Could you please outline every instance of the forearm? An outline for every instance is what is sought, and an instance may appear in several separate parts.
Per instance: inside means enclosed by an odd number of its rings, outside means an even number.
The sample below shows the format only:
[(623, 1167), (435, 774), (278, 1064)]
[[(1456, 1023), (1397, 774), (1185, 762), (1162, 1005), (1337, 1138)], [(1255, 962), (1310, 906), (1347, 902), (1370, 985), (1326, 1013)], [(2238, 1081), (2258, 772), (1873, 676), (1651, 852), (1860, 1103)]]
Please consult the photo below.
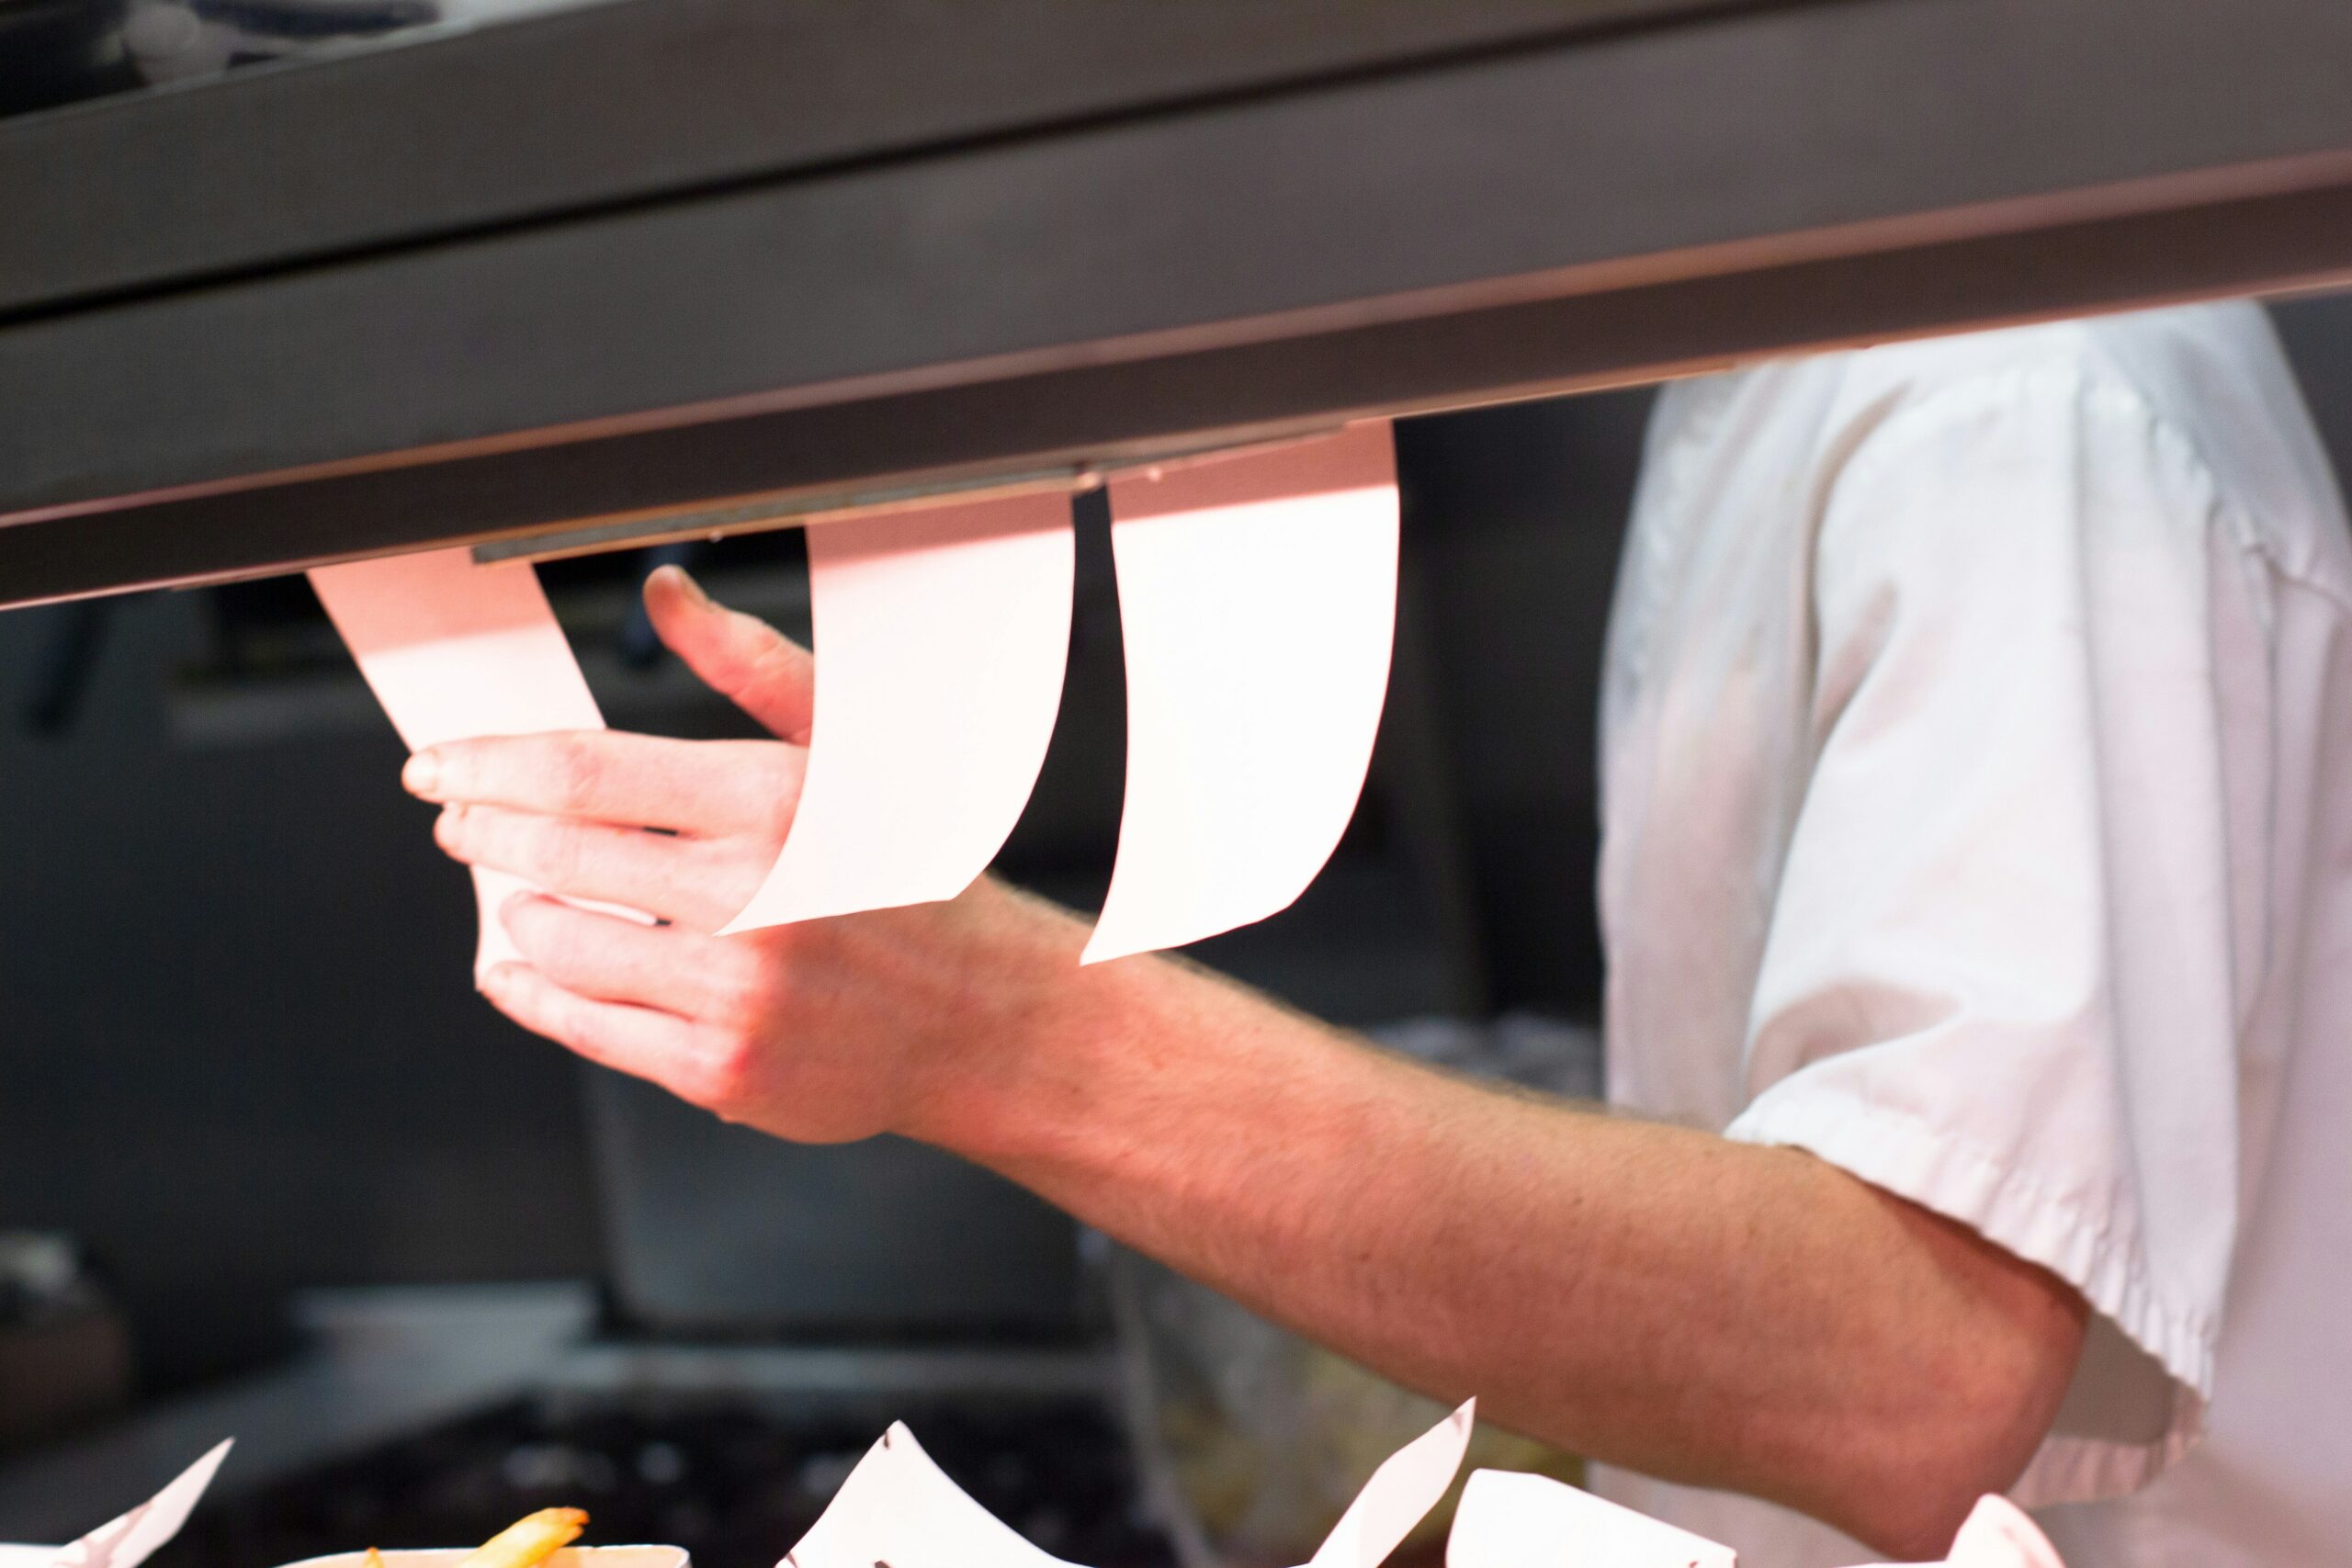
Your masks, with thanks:
[(1403, 1382), (1449, 1398), (1474, 1392), (1493, 1418), (1583, 1453), (1681, 1480), (1757, 1493), (1802, 1507), (1895, 1551), (1939, 1548), (1975, 1494), (2005, 1486), (2032, 1450), (2063, 1390), (2081, 1319), (2071, 1292), (1965, 1234), (1806, 1156), (1595, 1113), (1450, 1078), (1294, 1014), (1184, 964), (1126, 961), (1071, 974), (1059, 949), (1082, 933), (1024, 904), (1005, 953), (1033, 944), (1058, 979), (1032, 990), (1007, 980), (1021, 1025), (968, 1043), (918, 1131), (1025, 1184), (1092, 1224)]
[[(956, 900), (716, 937), (774, 863), (803, 761), (792, 746), (683, 742), (598, 732), (452, 743), (412, 761), (410, 786), (447, 806), (435, 834), (451, 853), (561, 895), (520, 899), (502, 916), (523, 957), (482, 976), (484, 996), (524, 1026), (730, 1118), (805, 1143), (906, 1132), (993, 1166), (1093, 1223), (1400, 1380), (1442, 1394), (1478, 1393), (1491, 1416), (1597, 1457), (1791, 1502), (1903, 1555), (1939, 1549), (1973, 1492), (2008, 1481), (2048, 1424), (2079, 1346), (2081, 1303), (2048, 1275), (1804, 1156), (1576, 1111), (1439, 1077), (1170, 960), (1080, 966), (1080, 922), (987, 881)], [(804, 657), (756, 625), (690, 604), (676, 586), (650, 601), (671, 639), (719, 690), (757, 690), (776, 728), (796, 733), (809, 693), (745, 673)], [(659, 916), (651, 927), (564, 901), (615, 902)]]

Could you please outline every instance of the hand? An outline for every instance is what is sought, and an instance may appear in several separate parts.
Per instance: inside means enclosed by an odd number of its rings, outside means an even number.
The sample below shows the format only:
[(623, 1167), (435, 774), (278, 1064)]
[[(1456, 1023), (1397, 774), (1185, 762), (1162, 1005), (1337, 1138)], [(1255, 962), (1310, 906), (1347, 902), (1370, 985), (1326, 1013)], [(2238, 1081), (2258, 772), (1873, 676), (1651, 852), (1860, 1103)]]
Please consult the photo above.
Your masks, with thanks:
[(2007, 1488), (2048, 1430), (2079, 1357), (2087, 1308), (2069, 1286), (1977, 1235), (1806, 1155), (1506, 1094), (1374, 1050), (1183, 963), (1146, 955), (1078, 968), (1085, 931), (1071, 918), (985, 879), (957, 900), (715, 937), (764, 876), (793, 814), (810, 708), (809, 657), (761, 625), (707, 604), (681, 573), (662, 572), (646, 590), (656, 629), (692, 668), (779, 733), (777, 742), (695, 744), (605, 732), (469, 741), (420, 753), (405, 776), (416, 793), (448, 804), (437, 836), (457, 859), (511, 871), (557, 894), (627, 904), (671, 921), (653, 928), (537, 897), (516, 901), (506, 920), (527, 961), (491, 971), (484, 991), (509, 1017), (595, 1061), (650, 1079), (727, 1117), (799, 1142), (899, 1132), (977, 1159), (1102, 1229), (1405, 1383), (1453, 1399), (1476, 1391), (1496, 1418), (1568, 1450), (1702, 1485), (1756, 1492), (1914, 1555), (1939, 1549), (1979, 1492)]
[(647, 581), (646, 603), (657, 634), (695, 673), (779, 736), (776, 741), (695, 742), (601, 730), (454, 742), (418, 753), (402, 774), (413, 794), (446, 804), (435, 837), (458, 862), (512, 873), (555, 896), (631, 907), (668, 923), (650, 927), (539, 895), (510, 900), (503, 918), (527, 963), (501, 964), (482, 976), (483, 994), (509, 1018), (595, 1062), (649, 1079), (714, 1112), (795, 1141), (836, 1143), (890, 1130), (941, 1138), (939, 1110), (953, 1102), (939, 1078), (994, 1025), (1016, 1023), (1074, 963), (1083, 935), (1068, 918), (986, 881), (955, 901), (717, 937), (764, 879), (788, 829), (805, 766), (814, 664), (808, 653), (755, 619), (711, 604), (684, 571), (666, 567)]

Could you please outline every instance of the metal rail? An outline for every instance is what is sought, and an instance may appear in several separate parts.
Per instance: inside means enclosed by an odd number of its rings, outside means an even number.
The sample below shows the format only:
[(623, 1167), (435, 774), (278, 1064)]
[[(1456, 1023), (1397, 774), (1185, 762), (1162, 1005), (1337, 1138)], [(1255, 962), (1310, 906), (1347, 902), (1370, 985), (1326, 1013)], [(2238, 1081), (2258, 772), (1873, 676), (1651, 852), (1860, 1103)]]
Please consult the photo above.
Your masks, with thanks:
[(2319, 286), (2352, 276), (2352, 8), (2317, 0), (1823, 0), (1808, 5), (1627, 19), (1600, 33), (1531, 28), (1468, 52), (1417, 49), (1347, 70), (923, 147), (42, 314), (0, 333), (0, 604), (248, 574), (424, 544), (493, 540), (695, 511), (967, 481), (1283, 434), (1358, 413), (1411, 412), (1647, 378), (1800, 349), (2181, 299)]

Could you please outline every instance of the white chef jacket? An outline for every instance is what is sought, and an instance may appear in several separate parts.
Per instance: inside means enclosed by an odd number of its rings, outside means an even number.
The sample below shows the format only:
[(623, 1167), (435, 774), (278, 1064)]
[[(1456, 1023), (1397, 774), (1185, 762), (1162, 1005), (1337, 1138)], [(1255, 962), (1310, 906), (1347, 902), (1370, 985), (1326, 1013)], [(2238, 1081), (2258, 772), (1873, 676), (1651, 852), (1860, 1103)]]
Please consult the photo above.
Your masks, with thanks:
[[(1602, 911), (1608, 948), (1608, 1074), (1613, 1100), (1751, 1142), (1798, 1146), (1959, 1222), (2071, 1281), (2095, 1309), (2086, 1351), (2058, 1423), (2016, 1489), (2076, 1568), (2352, 1562), (2352, 541), (2332, 474), (2265, 314), (2236, 304), (2017, 330), (1788, 362), (1669, 389), (1657, 412), (1619, 586), (1604, 690)], [(1863, 1562), (1866, 1550), (1777, 1507), (1602, 1471), (1603, 1492), (1735, 1547), (1748, 1568)]]

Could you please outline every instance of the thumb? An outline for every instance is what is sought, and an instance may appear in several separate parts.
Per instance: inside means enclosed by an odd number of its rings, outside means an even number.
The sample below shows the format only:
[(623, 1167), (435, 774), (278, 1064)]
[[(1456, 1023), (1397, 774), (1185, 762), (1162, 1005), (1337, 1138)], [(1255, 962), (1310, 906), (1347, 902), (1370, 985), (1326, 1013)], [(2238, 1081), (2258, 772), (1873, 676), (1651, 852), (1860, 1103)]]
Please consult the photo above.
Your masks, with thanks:
[(813, 710), (813, 659), (810, 653), (756, 618), (715, 604), (682, 568), (666, 564), (649, 576), (643, 592), (649, 616), (661, 640), (711, 688), (730, 700), (779, 738), (800, 746), (808, 744)]

